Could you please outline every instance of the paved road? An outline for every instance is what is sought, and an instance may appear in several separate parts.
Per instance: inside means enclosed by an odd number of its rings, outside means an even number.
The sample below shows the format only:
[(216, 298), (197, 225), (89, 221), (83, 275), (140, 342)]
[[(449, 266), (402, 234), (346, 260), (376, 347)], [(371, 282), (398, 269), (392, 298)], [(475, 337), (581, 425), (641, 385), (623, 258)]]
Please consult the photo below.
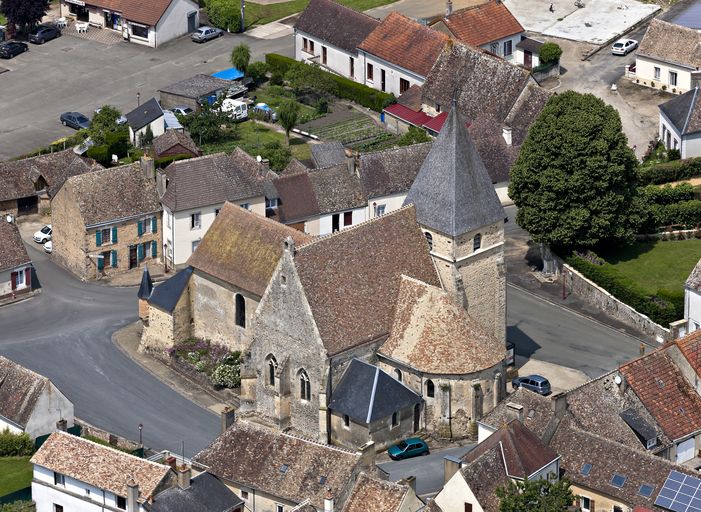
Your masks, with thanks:
[(142, 422), (144, 443), (149, 447), (179, 452), (184, 440), (186, 456), (190, 456), (202, 449), (218, 434), (218, 418), (175, 392), (133, 362), (111, 342), (111, 334), (120, 327), (136, 320), (136, 288), (113, 288), (79, 282), (33, 246), (28, 246), (29, 254), (33, 260), (44, 292), (27, 301), (0, 308), (0, 353), (50, 378), (74, 402), (76, 416), (95, 425), (131, 439), (138, 439), (138, 424)]

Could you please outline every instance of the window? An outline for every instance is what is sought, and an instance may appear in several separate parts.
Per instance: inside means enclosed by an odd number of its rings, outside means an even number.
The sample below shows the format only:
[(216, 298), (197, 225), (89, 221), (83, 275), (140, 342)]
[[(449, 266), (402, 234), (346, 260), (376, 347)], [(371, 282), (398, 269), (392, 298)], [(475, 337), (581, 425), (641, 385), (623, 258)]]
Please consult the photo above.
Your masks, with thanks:
[(278, 207), (279, 199), (277, 198), (266, 198), (266, 209), (270, 208), (273, 209)]
[(284, 506), (282, 505), (276, 504), (276, 512), (284, 512)]
[(309, 53), (311, 53), (313, 54), (315, 50), (315, 45), (313, 40), (309, 40)]
[(239, 205), (242, 208), (246, 210), (250, 210), (250, 203), (243, 203)]
[(623, 509), (619, 506), (614, 505), (613, 508), (613, 512), (623, 512)]
[(367, 80), (369, 81), (373, 81), (374, 79), (374, 70), (373, 65), (368, 63), (367, 66)]
[(670, 71), (669, 74), (669, 85), (672, 86), (676, 86), (677, 84), (677, 73), (675, 72)]
[(191, 245), (192, 245), (192, 252), (194, 253), (198, 247), (201, 241), (201, 239), (199, 239), (194, 241), (193, 241)]
[(429, 397), (433, 398), (435, 395), (435, 388), (434, 384), (431, 380), (427, 380), (426, 383), (426, 393), (427, 397)]
[(322, 64), (326, 65), (327, 63), (327, 48), (324, 46), (322, 46)]
[(274, 356), (270, 355), (268, 358), (268, 383), (271, 387), (275, 385), (275, 376), (276, 370), (278, 366), (277, 362)]
[(60, 485), (65, 486), (65, 475), (62, 474), (57, 472), (54, 472), (54, 484), (56, 485)]
[(25, 272), (21, 270), (14, 273), (16, 277), (15, 278), (15, 288), (24, 287), (25, 283)]
[(309, 401), (311, 397), (310, 386), (310, 381), (306, 371), (300, 370), (299, 374), (300, 392), (300, 399), (304, 400)]
[(512, 42), (513, 41), (509, 40), (503, 43), (503, 55), (504, 57), (508, 57), (512, 55)]
[(54, 511), (55, 512), (63, 512), (63, 506), (56, 504), (55, 503), (53, 507)]
[(338, 214), (333, 214), (332, 217), (332, 232), (336, 232), (339, 231), (340, 227), (340, 215)]
[(344, 212), (344, 218), (343, 223), (344, 221), (344, 227), (352, 225), (352, 212), (348, 211), (350, 212)]
[(499, 43), (498, 43), (494, 42), (496, 43), (491, 43), (490, 48), (490, 52), (495, 55), (499, 55)]
[(660, 80), (661, 74), (661, 68), (657, 67), (654, 67), (654, 79), (656, 80)]
[(639, 489), (638, 494), (642, 496), (647, 498), (651, 497), (652, 494), (654, 490), (654, 486), (653, 486), (646, 484), (642, 484)]
[(391, 422), (391, 426), (394, 427), (398, 426), (399, 425), (399, 421), (398, 412), (394, 412), (392, 415)]
[(473, 507), (472, 504), (468, 503), (465, 503), (464, 506), (464, 512), (471, 512), (473, 511)]
[(303, 50), (306, 52), (308, 52), (308, 43), (309, 43), (308, 39), (303, 37), (302, 39), (303, 45)]
[(386, 73), (385, 69), (381, 69), (381, 81), (380, 88), (382, 92), (385, 92), (386, 86)]
[(583, 476), (587, 476), (589, 475), (592, 468), (592, 464), (588, 463), (584, 463), (582, 467), (580, 471), (580, 472)]
[(409, 89), (410, 85), (409, 81), (403, 78), (400, 78), (400, 91), (399, 89), (400, 94), (404, 93), (405, 92)]
[(427, 241), (429, 248), (430, 252), (433, 248), (433, 242), (431, 233), (427, 232), (424, 232), (424, 235)]
[(284, 287), (287, 283), (287, 279), (285, 275), (284, 274), (280, 276), (281, 285)]
[(441, 106), (440, 104), (436, 104), (436, 109), (437, 113), (440, 113), (441, 111)]
[(149, 34), (149, 28), (144, 26), (140, 26), (133, 24), (131, 24), (132, 34), (134, 36), (147, 39)]
[(583, 512), (590, 512), (591, 508), (591, 502), (590, 498), (582, 496), (581, 498), (580, 496), (580, 507), (582, 511)]
[(674, 149), (678, 149), (678, 141), (679, 140), (675, 139), (673, 141), (673, 147)]
[(200, 229), (201, 227), (201, 212), (198, 212), (191, 214), (191, 229)]
[(402, 374), (401, 370), (397, 369), (394, 370), (394, 375), (396, 379), (400, 382), (402, 382)]
[(481, 247), (481, 234), (477, 233), (479, 234), (476, 234), (473, 240), (473, 251), (476, 251), (480, 249)]
[(235, 294), (235, 321), (236, 325), (245, 329), (246, 325), (245, 298), (240, 294)]
[(241, 495), (240, 497), (245, 500), (248, 500), (249, 496), (249, 493), (246, 491), (241, 490)]
[(355, 58), (351, 57), (349, 59), (349, 64), (350, 66), (349, 71), (349, 75), (352, 79), (353, 78), (355, 73), (354, 68), (354, 59)]
[(111, 238), (111, 234), (112, 230), (110, 228), (106, 228), (101, 230), (101, 235), (102, 243), (104, 244), (111, 243), (112, 239)]
[(343, 419), (344, 427), (346, 428), (350, 428), (350, 419), (348, 415), (346, 414), (343, 415)]
[(126, 510), (126, 498), (121, 496), (116, 496), (117, 508), (119, 508), (125, 510)]
[(623, 487), (627, 479), (627, 477), (619, 474), (614, 474), (610, 482), (610, 484), (614, 486), (614, 487), (621, 488)]
[(376, 216), (381, 216), (385, 214), (386, 209), (386, 205), (382, 204), (384, 205), (377, 205), (376, 208)]
[(85, 494), (88, 498), (89, 497), (91, 493), (90, 489), (85, 489)]

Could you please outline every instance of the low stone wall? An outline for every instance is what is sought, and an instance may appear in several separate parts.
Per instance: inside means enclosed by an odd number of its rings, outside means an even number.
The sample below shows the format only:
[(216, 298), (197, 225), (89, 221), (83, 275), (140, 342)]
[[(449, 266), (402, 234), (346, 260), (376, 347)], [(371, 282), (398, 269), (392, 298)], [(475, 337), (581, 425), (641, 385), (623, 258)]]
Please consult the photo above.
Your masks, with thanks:
[(560, 73), (560, 67), (559, 63), (554, 64), (548, 68), (548, 67), (539, 70), (534, 68), (531, 73), (534, 79), (539, 83), (545, 80), (550, 77), (559, 77)]
[(701, 238), (701, 228), (695, 228), (697, 229), (680, 230), (666, 231), (657, 233), (637, 235), (635, 239), (639, 241), (656, 240), (685, 240), (695, 238)]
[(74, 423), (82, 428), (82, 436), (91, 436), (102, 440), (106, 442), (110, 445), (118, 448), (132, 451), (141, 447), (137, 442), (116, 435), (104, 430), (98, 428), (82, 420), (75, 418)]

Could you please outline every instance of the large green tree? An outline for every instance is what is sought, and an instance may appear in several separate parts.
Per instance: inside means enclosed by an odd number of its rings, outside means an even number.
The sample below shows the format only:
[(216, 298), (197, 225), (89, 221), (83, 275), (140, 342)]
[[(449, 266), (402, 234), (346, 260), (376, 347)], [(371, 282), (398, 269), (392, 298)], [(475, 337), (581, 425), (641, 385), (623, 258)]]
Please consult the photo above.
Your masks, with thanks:
[(247, 73), (249, 66), (250, 59), (251, 55), (250, 47), (247, 45), (242, 43), (233, 48), (231, 55), (231, 62), (234, 67), (245, 74)]
[(231, 0), (207, 0), (206, 5), (206, 12), (211, 24), (224, 30), (231, 31), (238, 31), (240, 27), (241, 21), (239, 2)]
[(17, 27), (27, 27), (35, 25), (41, 22), (47, 11), (49, 6), (49, 0), (0, 0), (0, 10), (6, 17), (8, 21), (8, 28), (9, 36), (13, 38)]
[(553, 483), (546, 480), (511, 481), (504, 487), (497, 488), (496, 494), (500, 499), (500, 512), (564, 512), (573, 503), (575, 498), (571, 491), (569, 482), (564, 479)]
[(111, 105), (105, 105), (97, 109), (100, 111), (95, 113), (89, 127), (88, 132), (89, 137), (98, 145), (105, 144), (108, 134), (113, 133), (118, 133), (123, 134), (124, 138), (128, 140), (128, 128), (125, 124), (119, 125), (118, 121), (122, 115), (120, 111)]
[(510, 176), (509, 194), (518, 208), (517, 221), (544, 250), (550, 247), (569, 248), (594, 246), (605, 241), (632, 242), (639, 219), (635, 209), (638, 202), (636, 191), (637, 161), (621, 128), (621, 122), (617, 110), (592, 95), (568, 91), (552, 97), (530, 129)]
[(207, 103), (203, 104), (199, 110), (186, 116), (177, 116), (182, 125), (188, 129), (193, 140), (199, 144), (212, 142), (218, 140), (223, 134), (222, 127), (226, 128), (230, 128), (235, 125), (227, 112), (220, 110), (223, 98), (212, 105)]

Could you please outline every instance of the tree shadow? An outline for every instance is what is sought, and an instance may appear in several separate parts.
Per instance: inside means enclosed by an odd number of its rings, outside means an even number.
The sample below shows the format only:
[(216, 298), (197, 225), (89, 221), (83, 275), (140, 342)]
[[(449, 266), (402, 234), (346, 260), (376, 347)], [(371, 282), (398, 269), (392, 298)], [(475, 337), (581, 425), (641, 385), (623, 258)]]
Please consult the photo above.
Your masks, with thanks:
[(636, 259), (642, 255), (654, 249), (657, 241), (646, 241), (644, 242), (636, 242), (633, 244), (625, 246), (618, 246), (611, 244), (604, 245), (597, 248), (597, 254), (603, 258), (609, 263), (614, 265), (620, 263)]

